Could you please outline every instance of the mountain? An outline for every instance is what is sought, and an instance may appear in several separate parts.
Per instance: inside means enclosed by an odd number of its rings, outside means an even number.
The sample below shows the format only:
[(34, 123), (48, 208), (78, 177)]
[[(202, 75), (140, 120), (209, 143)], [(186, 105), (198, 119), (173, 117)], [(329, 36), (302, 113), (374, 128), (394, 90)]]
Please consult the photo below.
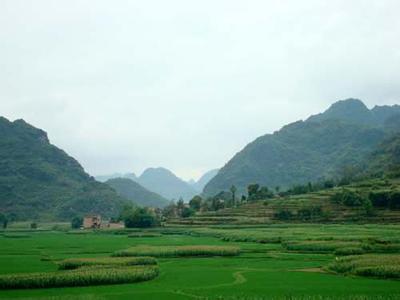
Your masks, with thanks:
[(76, 215), (82, 215), (88, 213), (99, 213), (106, 217), (117, 215), (120, 209), (126, 200), (117, 195), (115, 191), (107, 185), (98, 182), (87, 174), (78, 162), (63, 151), (50, 143), (46, 132), (30, 125), (23, 120), (10, 121), (0, 116), (0, 212), (14, 215), (19, 219), (62, 219), (67, 220)]
[(271, 187), (279, 186), (285, 188), (295, 185), (337, 176), (348, 165), (358, 165), (388, 136), (387, 121), (400, 113), (400, 105), (381, 107), (377, 106), (370, 110), (358, 99), (347, 99), (335, 103), (323, 113), (312, 116), (305, 121), (299, 121), (285, 126), (279, 131), (259, 137), (234, 156), (204, 188), (204, 195), (213, 195), (222, 190), (227, 190), (231, 185), (235, 185), (239, 192), (244, 193), (248, 184), (257, 183)]
[(156, 193), (168, 199), (173, 199), (177, 200), (181, 197), (185, 200), (190, 200), (193, 196), (197, 194), (195, 190), (186, 182), (179, 178), (170, 171), (164, 168), (147, 168), (143, 173), (137, 180), (138, 183), (147, 189)]
[(387, 119), (396, 114), (400, 113), (400, 105), (388, 106), (375, 106), (373, 109), (369, 110), (364, 103), (360, 99), (352, 99), (341, 100), (331, 105), (331, 107), (323, 113), (316, 115), (312, 116), (307, 120), (310, 121), (319, 122), (329, 120), (339, 120), (360, 125), (373, 126), (382, 126)]
[(128, 178), (115, 178), (113, 179), (108, 179), (105, 183), (114, 189), (120, 196), (132, 201), (138, 205), (142, 206), (151, 207), (157, 207), (161, 208), (167, 206), (170, 201), (159, 195), (146, 189), (138, 183)]
[(367, 173), (374, 175), (378, 175), (385, 174), (394, 175), (398, 177), (400, 176), (400, 125), (397, 132), (391, 135), (383, 140), (366, 160), (367, 168)]
[(188, 182), (196, 191), (200, 193), (202, 192), (205, 185), (214, 177), (215, 177), (219, 170), (220, 169), (213, 169), (203, 174), (198, 180), (199, 181), (195, 181), (192, 179), (189, 181)]
[(131, 172), (133, 173), (116, 173), (105, 175), (101, 175), (95, 176), (96, 181), (105, 182), (111, 179), (118, 178), (127, 178), (132, 180), (135, 181), (137, 180), (135, 173)]

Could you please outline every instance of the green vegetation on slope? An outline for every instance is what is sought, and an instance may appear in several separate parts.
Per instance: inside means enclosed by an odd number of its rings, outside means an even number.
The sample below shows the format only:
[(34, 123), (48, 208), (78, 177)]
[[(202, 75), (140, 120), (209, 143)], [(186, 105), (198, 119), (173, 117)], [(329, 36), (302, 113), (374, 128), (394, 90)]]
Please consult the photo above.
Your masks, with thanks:
[(150, 191), (143, 187), (138, 183), (130, 179), (126, 178), (116, 178), (105, 181), (105, 183), (111, 187), (121, 196), (127, 199), (140, 206), (151, 207), (164, 207), (169, 204), (170, 201), (156, 193)]
[(113, 189), (104, 184), (97, 182), (84, 171), (77, 161), (58, 148), (50, 144), (45, 132), (32, 126), (21, 120), (11, 122), (4, 118), (0, 118), (0, 212), (10, 215), (19, 219), (69, 219), (73, 216), (88, 213), (100, 213), (105, 216), (117, 215), (125, 200), (118, 196)]
[(204, 188), (204, 193), (210, 197), (223, 190), (227, 191), (234, 184), (242, 194), (250, 183), (257, 183), (263, 186), (273, 187), (277, 186), (289, 188), (297, 184), (303, 184), (309, 182), (316, 182), (325, 178), (337, 178), (343, 176), (342, 171), (348, 166), (360, 166), (371, 153), (384, 139), (386, 135), (393, 133), (393, 126), (388, 129), (385, 125), (386, 119), (400, 112), (400, 106), (386, 107), (382, 109), (377, 107), (369, 111), (362, 102), (352, 99), (336, 103), (324, 113), (310, 118), (305, 121), (299, 121), (288, 125), (273, 134), (268, 134), (258, 138), (233, 157)]

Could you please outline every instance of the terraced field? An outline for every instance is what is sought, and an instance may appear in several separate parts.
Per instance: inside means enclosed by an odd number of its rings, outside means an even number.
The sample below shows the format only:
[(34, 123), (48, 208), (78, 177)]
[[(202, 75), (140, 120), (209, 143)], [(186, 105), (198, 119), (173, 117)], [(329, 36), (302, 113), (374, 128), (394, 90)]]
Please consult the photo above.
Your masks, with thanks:
[[(21, 274), (38, 272), (51, 274), (70, 271), (59, 270), (60, 266), (70, 264), (77, 268), (104, 268), (108, 263), (110, 268), (122, 267), (127, 268), (129, 264), (148, 263), (151, 268), (154, 264), (154, 259), (145, 258), (138, 261), (137, 257), (111, 258), (112, 253), (128, 249), (146, 251), (157, 256), (159, 275), (147, 281), (121, 284), (72, 287), (0, 290), (0, 299), (181, 299), (398, 299), (400, 295), (400, 282), (394, 274), (399, 271), (400, 225), (322, 225), (276, 224), (259, 226), (194, 227), (189, 228), (175, 227), (158, 228), (138, 234), (135, 238), (128, 237), (131, 232), (123, 231), (82, 232), (85, 234), (71, 234), (67, 232), (45, 231), (16, 231), (3, 233), (0, 237), (0, 274)], [(386, 269), (387, 273), (363, 273), (359, 268)], [(241, 249), (230, 256), (221, 256), (221, 249)], [(174, 251), (187, 251), (202, 249), (182, 256), (165, 254)], [(336, 251), (345, 249), (353, 256), (344, 255)], [(355, 255), (348, 249), (361, 249), (360, 254)]]
[[(356, 183), (348, 186), (340, 187), (304, 194), (271, 199), (267, 200), (243, 203), (237, 207), (223, 209), (216, 211), (208, 211), (197, 214), (189, 218), (183, 219), (177, 218), (168, 220), (168, 223), (174, 225), (200, 225), (204, 226), (230, 224), (242, 225), (251, 224), (255, 225), (260, 224), (269, 224), (277, 222), (276, 214), (280, 211), (288, 211), (292, 213), (294, 217), (294, 222), (329, 223), (351, 222), (366, 223), (400, 223), (400, 210), (387, 209), (378, 207), (374, 208), (373, 214), (369, 215), (365, 215), (362, 207), (349, 207), (331, 202), (332, 195), (344, 189), (352, 191), (358, 190), (367, 195), (372, 192), (377, 193), (387, 191), (400, 191), (400, 179), (383, 180), (379, 179), (375, 179), (364, 182)], [(321, 215), (312, 217), (308, 220), (300, 219), (296, 217), (300, 209), (317, 207), (321, 209)]]

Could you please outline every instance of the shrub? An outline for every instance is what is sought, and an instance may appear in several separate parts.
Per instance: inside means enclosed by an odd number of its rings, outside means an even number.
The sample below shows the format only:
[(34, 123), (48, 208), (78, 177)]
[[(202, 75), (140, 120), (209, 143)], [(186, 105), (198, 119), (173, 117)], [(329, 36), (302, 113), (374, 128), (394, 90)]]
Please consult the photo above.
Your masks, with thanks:
[(4, 229), (6, 229), (8, 225), (8, 220), (7, 216), (1, 213), (0, 214), (0, 226)]
[(71, 227), (74, 229), (79, 229), (83, 224), (83, 218), (79, 217), (74, 217), (71, 221)]
[(158, 222), (155, 215), (147, 209), (145, 208), (133, 208), (126, 211), (124, 212), (123, 219), (126, 227), (129, 228), (133, 228), (138, 227), (140, 228), (151, 227), (158, 225)]
[(305, 221), (313, 219), (322, 217), (323, 216), (323, 212), (321, 206), (314, 206), (310, 207), (306, 207), (299, 209), (297, 213), (297, 217), (301, 220)]
[(114, 252), (112, 256), (117, 257), (143, 256), (166, 257), (174, 257), (197, 256), (234, 256), (240, 254), (240, 250), (238, 247), (226, 246), (207, 246), (198, 245), (194, 246), (138, 246), (127, 249)]
[(397, 209), (400, 208), (400, 191), (394, 191), (390, 193), (389, 207), (393, 209)]
[(181, 217), (184, 218), (188, 218), (194, 215), (195, 214), (195, 210), (189, 207), (184, 207), (181, 211)]
[(159, 272), (158, 267), (154, 266), (152, 267), (134, 267), (112, 268), (81, 268), (76, 270), (44, 273), (32, 273), (8, 275), (0, 275), (0, 289), (24, 289), (39, 288), (62, 287), (84, 286), (99, 285), (114, 284), (131, 283), (150, 280), (158, 276)]
[(361, 206), (364, 202), (366, 198), (364, 197), (358, 193), (350, 190), (344, 189), (343, 190), (334, 194), (331, 198), (332, 201), (336, 203), (351, 207)]
[(60, 270), (70, 270), (75, 269), (86, 266), (122, 266), (145, 265), (157, 265), (157, 260), (152, 257), (135, 257), (131, 258), (103, 257), (97, 258), (76, 258), (66, 259), (58, 262), (58, 266)]
[(373, 206), (376, 207), (386, 207), (389, 205), (390, 193), (387, 191), (377, 191), (369, 193), (369, 198), (371, 201)]
[(291, 220), (293, 217), (293, 213), (289, 210), (285, 209), (281, 209), (283, 210), (280, 210), (275, 213), (274, 214), (274, 218), (278, 219), (279, 220)]

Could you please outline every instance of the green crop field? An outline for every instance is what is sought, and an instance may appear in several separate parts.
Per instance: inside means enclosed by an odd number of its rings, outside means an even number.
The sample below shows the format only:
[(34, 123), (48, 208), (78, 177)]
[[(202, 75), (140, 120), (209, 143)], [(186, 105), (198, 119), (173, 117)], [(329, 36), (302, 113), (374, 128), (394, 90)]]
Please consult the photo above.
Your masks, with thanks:
[[(132, 239), (129, 231), (114, 231), (84, 232), (80, 234), (58, 231), (15, 231), (3, 232), (0, 236), (0, 283), (12, 274), (19, 278), (39, 272), (46, 275), (62, 277), (66, 274), (71, 278), (77, 273), (101, 274), (113, 270), (133, 268), (158, 268), (158, 277), (154, 273), (144, 281), (119, 284), (112, 284), (116, 281), (95, 281), (97, 285), (75, 286), (61, 287), (26, 289), (0, 289), (0, 299), (210, 299), (400, 299), (399, 263), (400, 225), (348, 225), (278, 224), (265, 226), (185, 227), (169, 227), (151, 230), (153, 238), (148, 238), (148, 232), (141, 238), (139, 233)], [(127, 249), (151, 249), (143, 254), (160, 253), (190, 249), (194, 252), (180, 256), (157, 255), (157, 260), (145, 258), (142, 266), (136, 266), (141, 262), (134, 257), (118, 258), (110, 257), (115, 253)], [(74, 270), (59, 270), (65, 262), (74, 263)], [(223, 256), (220, 251), (235, 249), (235, 255)]]

